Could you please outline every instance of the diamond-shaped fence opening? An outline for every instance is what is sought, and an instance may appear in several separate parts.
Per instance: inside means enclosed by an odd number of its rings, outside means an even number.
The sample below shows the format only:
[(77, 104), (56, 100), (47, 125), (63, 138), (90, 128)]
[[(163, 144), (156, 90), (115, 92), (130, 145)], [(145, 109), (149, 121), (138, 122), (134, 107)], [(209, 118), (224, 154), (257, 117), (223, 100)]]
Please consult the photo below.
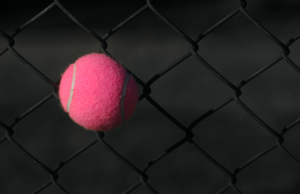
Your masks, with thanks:
[[(14, 5), (8, 2), (1, 4), (0, 53), (1, 97), (0, 124), (1, 130), (0, 147), (1, 161), (0, 191), (5, 194), (16, 193), (124, 193), (190, 193), (245, 194), (249, 193), (266, 194), (299, 193), (300, 168), (299, 131), (299, 60), (299, 1), (238, 1), (230, 2), (220, 0), (210, 1), (165, 1), (151, 0), (126, 2), (122, 1), (50, 1), (46, 2), (31, 1)], [(116, 129), (106, 132), (94, 132), (86, 130), (74, 123), (62, 109), (57, 96), (60, 78), (63, 71), (80, 56), (93, 52), (101, 52), (115, 58), (135, 77), (139, 88), (139, 102), (133, 117)]]

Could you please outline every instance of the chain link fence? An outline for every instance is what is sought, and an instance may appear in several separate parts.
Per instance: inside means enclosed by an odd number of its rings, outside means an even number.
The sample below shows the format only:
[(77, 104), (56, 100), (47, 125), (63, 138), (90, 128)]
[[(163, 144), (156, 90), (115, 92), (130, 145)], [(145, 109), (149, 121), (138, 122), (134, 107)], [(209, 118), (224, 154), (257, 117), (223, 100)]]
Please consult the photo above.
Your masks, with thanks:
[[(55, 0), (39, 4), (37, 9), (26, 12), (15, 11), (9, 6), (1, 6), (9, 11), (1, 19), (3, 25), (0, 30), (1, 111), (0, 115), (1, 137), (0, 143), (1, 163), (1, 193), (188, 193), (246, 194), (251, 193), (299, 193), (300, 168), (298, 143), (300, 135), (299, 130), (299, 61), (299, 2), (295, 1), (195, 1), (180, 2), (170, 1), (94, 2), (72, 2)], [(134, 116), (119, 128), (112, 131), (95, 133), (81, 128), (72, 122), (61, 109), (56, 95), (61, 72), (80, 55), (98, 51), (111, 55), (122, 63), (138, 82), (140, 91), (140, 100)], [(31, 7), (30, 2), (25, 2), (21, 8)]]

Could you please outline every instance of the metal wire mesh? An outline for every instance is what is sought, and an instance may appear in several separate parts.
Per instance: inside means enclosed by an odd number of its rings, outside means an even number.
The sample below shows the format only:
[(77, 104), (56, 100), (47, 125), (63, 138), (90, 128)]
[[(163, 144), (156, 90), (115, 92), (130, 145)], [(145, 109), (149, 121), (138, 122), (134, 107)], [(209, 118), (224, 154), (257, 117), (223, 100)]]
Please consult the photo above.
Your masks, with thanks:
[[(24, 111), (10, 123), (0, 120), (0, 125), (4, 133), (0, 143), (2, 147), (9, 142), (14, 145), (15, 149), (10, 151), (11, 154), (16, 155), (24, 154), (29, 160), (31, 165), (39, 167), (43, 174), (48, 174), (49, 178), (36, 188), (32, 193), (44, 193), (50, 190), (56, 193), (71, 193), (62, 182), (71, 177), (66, 178), (60, 174), (70, 164), (97, 145), (101, 145), (123, 165), (122, 167), (129, 169), (130, 173), (134, 173), (134, 183), (130, 182), (122, 193), (175, 193), (174, 191), (164, 190), (156, 183), (151, 184), (149, 180), (158, 178), (164, 172), (157, 172), (156, 167), (162, 164), (173, 153), (177, 158), (186, 157), (173, 152), (185, 146), (187, 150), (194, 150), (193, 154), (201, 156), (201, 160), (205, 160), (217, 170), (212, 172), (217, 173), (216, 177), (225, 175), (227, 182), (214, 186), (216, 180), (210, 180), (211, 185), (202, 185), (197, 182), (194, 189), (197, 194), (202, 191), (203, 187), (213, 188), (206, 193), (234, 193), (245, 194), (250, 192), (243, 186), (239, 186), (238, 182), (243, 181), (241, 174), (249, 169), (253, 170), (255, 165), (260, 161), (269, 156), (276, 150), (284, 154), (292, 168), (298, 170), (299, 161), (296, 154), (291, 152), (286, 146), (285, 135), (297, 131), (300, 118), (289, 117), (284, 125), (272, 126), (254, 110), (249, 104), (255, 104), (255, 100), (246, 100), (241, 97), (250, 95), (242, 90), (248, 86), (260, 79), (279, 65), (287, 69), (290, 68), (293, 72), (300, 73), (300, 69), (290, 56), (292, 47), (300, 37), (300, 33), (288, 38), (286, 42), (282, 41), (257, 20), (253, 16), (247, 9), (248, 5), (246, 0), (237, 1), (234, 9), (212, 24), (205, 30), (194, 38), (188, 35), (172, 21), (166, 17), (164, 12), (159, 10), (159, 2), (148, 0), (138, 9), (102, 36), (86, 25), (88, 21), (81, 21), (60, 0), (54, 0), (51, 4), (42, 10), (35, 16), (29, 19), (24, 18), (25, 23), (10, 34), (4, 30), (0, 30), (0, 34), (5, 43), (0, 52), (2, 57), (8, 55), (12, 58), (18, 59), (21, 63), (30, 68), (30, 72), (23, 72), (37, 77), (51, 86), (52, 90), (48, 90), (48, 94)], [(151, 75), (150, 79), (143, 81), (133, 68), (127, 68), (134, 76), (140, 87), (140, 102), (149, 104), (164, 116), (164, 120), (172, 122), (172, 132), (181, 134), (181, 138), (176, 140), (171, 137), (172, 141), (162, 140), (171, 144), (156, 148), (155, 156), (148, 159), (146, 163), (140, 164), (133, 160), (128, 160), (129, 156), (123, 151), (118, 151), (106, 138), (115, 134), (101, 132), (93, 134), (91, 141), (67, 156), (59, 154), (62, 161), (50, 166), (48, 161), (40, 160), (36, 152), (32, 152), (30, 148), (23, 146), (27, 139), (15, 138), (16, 134), (21, 133), (17, 127), (31, 115), (40, 110), (47, 111), (45, 107), (53, 99), (58, 103), (56, 94), (59, 80), (53, 80), (46, 76), (47, 72), (39, 71), (39, 65), (35, 65), (23, 56), (16, 47), (17, 43), (16, 39), (34, 23), (40, 21), (44, 15), (50, 14), (53, 9), (57, 9), (64, 14), (84, 32), (92, 36), (99, 46), (100, 51), (114, 57), (118, 60), (122, 60), (110, 52), (108, 40), (112, 38), (133, 21), (143, 17), (144, 13), (149, 12), (167, 27), (178, 39), (183, 40), (184, 44), (188, 44), (188, 49), (181, 53), (177, 53), (171, 63), (166, 64), (162, 62), (161, 70)], [(267, 41), (272, 41), (274, 47), (282, 49), (280, 54), (267, 60), (271, 61), (260, 66), (253, 71), (246, 72), (251, 76), (244, 77), (235, 84), (226, 74), (218, 70), (217, 65), (209, 61), (201, 54), (205, 51), (212, 54), (217, 58), (219, 53), (212, 50), (202, 48), (201, 44), (220, 27), (237, 17), (243, 17), (253, 26), (253, 30), (258, 30)], [(222, 100), (216, 103), (203, 113), (196, 112), (197, 118), (187, 124), (182, 122), (153, 97), (155, 90), (153, 85), (158, 84), (162, 78), (166, 77), (182, 65), (188, 67), (185, 63), (192, 59), (198, 66), (202, 66), (208, 76), (216, 78), (226, 90), (230, 91), (230, 95), (217, 96)], [(210, 130), (200, 125), (208, 119), (216, 119), (212, 116), (219, 113), (228, 122), (233, 123), (244, 122), (236, 115), (228, 116), (222, 110), (235, 105), (241, 114), (247, 114), (249, 119), (256, 122), (255, 129), (272, 140), (259, 151), (251, 151), (246, 160), (240, 162), (232, 168), (222, 162), (208, 145), (203, 145), (195, 139), (198, 135), (205, 139), (205, 134), (197, 134), (198, 131)], [(231, 142), (237, 150), (240, 142), (246, 136), (242, 129), (235, 142)], [(221, 146), (211, 138), (211, 146), (221, 150)], [(224, 129), (220, 126), (219, 130), (225, 130), (228, 136), (233, 136), (235, 131)], [(198, 174), (193, 176), (200, 177), (205, 180), (205, 174)], [(234, 157), (228, 156), (230, 162), (235, 164)], [(109, 177), (111, 173), (104, 174), (100, 172), (93, 172), (102, 174), (101, 176)], [(255, 191), (267, 192), (261, 186)], [(107, 192), (104, 188), (99, 188), (98, 193)], [(203, 163), (196, 168), (208, 168)], [(18, 187), (18, 185), (10, 184), (4, 187)], [(253, 136), (249, 137), (253, 143), (257, 141)], [(77, 168), (90, 168), (77, 164)], [(236, 74), (242, 74), (235, 69), (231, 69)], [(262, 166), (269, 166), (269, 162), (265, 162)], [(60, 126), (61, 131), (65, 130), (65, 126)], [(169, 87), (177, 87), (173, 82)], [(235, 66), (244, 66), (237, 62)], [(217, 95), (212, 94), (209, 98), (213, 98)], [(212, 3), (217, 7), (218, 1)], [(279, 193), (286, 193), (289, 191), (279, 191)], [(238, 123), (232, 126), (239, 128)], [(131, 127), (133, 121), (126, 126)], [(181, 193), (189, 193), (185, 191), (177, 191)], [(199, 101), (200, 105), (207, 102)], [(211, 87), (212, 91), (219, 89)], [(257, 187), (250, 182), (251, 187)], [(21, 194), (24, 188), (19, 188)], [(283, 79), (290, 79), (288, 75)], [(179, 89), (178, 93), (185, 93)], [(180, 107), (179, 103), (173, 107)], [(52, 118), (43, 118), (45, 121)], [(155, 138), (148, 141), (157, 141)], [(101, 19), (106, 20), (102, 14)], [(27, 81), (18, 80), (19, 83)], [(188, 69), (193, 72), (198, 70)], [(62, 148), (57, 147), (57, 152)], [(177, 98), (176, 94), (171, 98)], [(4, 149), (0, 153), (8, 151)], [(9, 86), (10, 82), (4, 83)], [(202, 24), (200, 19), (198, 25)], [(23, 95), (30, 98), (28, 94)], [(35, 133), (31, 135), (38, 137)], [(149, 150), (144, 147), (140, 149)], [(295, 144), (289, 147), (298, 146)], [(130, 53), (134, 56), (138, 54)], [(142, 152), (147, 155), (147, 151)], [(168, 6), (172, 4), (167, 2)], [(60, 71), (55, 73), (59, 75)], [(189, 93), (185, 95), (194, 95)], [(189, 89), (188, 85), (184, 86)]]

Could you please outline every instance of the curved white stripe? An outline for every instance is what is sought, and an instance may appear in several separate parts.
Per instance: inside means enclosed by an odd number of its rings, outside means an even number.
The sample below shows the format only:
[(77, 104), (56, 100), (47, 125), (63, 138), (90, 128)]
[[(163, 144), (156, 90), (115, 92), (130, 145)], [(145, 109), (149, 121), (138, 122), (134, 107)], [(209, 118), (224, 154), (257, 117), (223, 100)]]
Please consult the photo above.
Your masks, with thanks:
[(130, 75), (127, 71), (127, 73), (124, 83), (122, 92), (121, 101), (121, 114), (122, 120), (124, 123), (125, 119), (124, 106), (124, 102), (127, 86), (127, 85), (130, 79)]
[(72, 102), (73, 92), (75, 84), (75, 80), (76, 70), (76, 64), (74, 64), (73, 75), (72, 82), (71, 86), (69, 99), (67, 105), (67, 110), (69, 113), (71, 102)]

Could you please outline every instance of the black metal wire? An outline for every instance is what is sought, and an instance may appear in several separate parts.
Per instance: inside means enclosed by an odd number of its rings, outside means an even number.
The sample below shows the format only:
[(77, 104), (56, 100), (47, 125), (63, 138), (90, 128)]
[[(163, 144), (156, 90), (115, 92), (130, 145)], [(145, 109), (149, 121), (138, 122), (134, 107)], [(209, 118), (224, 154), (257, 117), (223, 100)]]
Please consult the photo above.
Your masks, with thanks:
[[(41, 79), (51, 86), (55, 92), (52, 92), (36, 103), (22, 114), (16, 117), (14, 122), (10, 125), (5, 123), (0, 120), (0, 127), (5, 131), (5, 135), (0, 141), (0, 146), (4, 141), (8, 141), (12, 144), (31, 161), (42, 169), (50, 176), (49, 180), (31, 193), (37, 194), (42, 192), (53, 184), (59, 193), (69, 193), (59, 182), (59, 171), (71, 161), (95, 145), (98, 144), (105, 147), (108, 151), (127, 166), (130, 170), (135, 172), (140, 177), (135, 184), (131, 185), (123, 192), (125, 194), (133, 192), (139, 187), (143, 187), (152, 193), (159, 194), (158, 190), (153, 186), (148, 183), (148, 176), (147, 171), (169, 155), (172, 152), (185, 144), (189, 144), (191, 149), (194, 149), (228, 178), (228, 183), (215, 193), (222, 194), (229, 190), (235, 193), (244, 194), (236, 184), (238, 180), (237, 175), (245, 169), (277, 148), (283, 152), (300, 167), (300, 160), (294, 155), (283, 145), (285, 134), (295, 128), (300, 122), (300, 117), (288, 124), (279, 132), (272, 128), (249, 107), (241, 100), (243, 87), (275, 66), (282, 60), (296, 72), (300, 74), (300, 69), (296, 63), (288, 57), (291, 51), (289, 47), (300, 38), (300, 33), (291, 38), (287, 43), (283, 43), (247, 11), (247, 0), (240, 0), (240, 5), (234, 10), (193, 39), (180, 29), (157, 8), (154, 0), (146, 0), (144, 5), (139, 9), (122, 21), (115, 27), (107, 32), (102, 38), (91, 29), (89, 28), (72, 13), (58, 0), (54, 0), (51, 4), (35, 16), (16, 29), (14, 33), (10, 35), (0, 29), (0, 37), (2, 37), (8, 42), (0, 51), (0, 56), (7, 52), (11, 53)], [(139, 100), (146, 100), (155, 108), (167, 119), (173, 123), (178, 129), (184, 132), (183, 138), (175, 142), (148, 162), (142, 170), (136, 167), (134, 162), (128, 160), (104, 140), (105, 132), (95, 133), (96, 138), (59, 163), (53, 168), (48, 167), (36, 158), (17, 141), (13, 137), (15, 132), (15, 127), (21, 122), (30, 114), (40, 108), (56, 95), (58, 87), (58, 83), (53, 81), (44, 74), (35, 66), (25, 59), (14, 47), (16, 43), (14, 38), (33, 23), (49, 12), (54, 7), (58, 8), (74, 22), (85, 32), (91, 35), (100, 43), (99, 47), (102, 52), (112, 56), (108, 50), (107, 40), (134, 19), (141, 16), (147, 11), (151, 12), (174, 31), (181, 38), (189, 44), (191, 48), (171, 63), (163, 68), (146, 82), (143, 82), (138, 75), (131, 73), (143, 89), (141, 94)], [(214, 65), (207, 62), (198, 50), (200, 42), (204, 39), (219, 27), (238, 15), (241, 15), (248, 19), (254, 26), (262, 32), (282, 50), (282, 54), (278, 56), (269, 63), (254, 72), (248, 77), (243, 80), (237, 85), (234, 84), (214, 67)], [(233, 171), (228, 169), (195, 141), (193, 130), (197, 125), (213, 114), (217, 112), (231, 103), (235, 103), (246, 113), (274, 138), (274, 143), (253, 156), (239, 166)], [(191, 122), (188, 127), (183, 124), (151, 97), (151, 85), (180, 65), (190, 57), (193, 57), (208, 70), (227, 87), (232, 90), (232, 96), (227, 96), (222, 102), (217, 104)]]

